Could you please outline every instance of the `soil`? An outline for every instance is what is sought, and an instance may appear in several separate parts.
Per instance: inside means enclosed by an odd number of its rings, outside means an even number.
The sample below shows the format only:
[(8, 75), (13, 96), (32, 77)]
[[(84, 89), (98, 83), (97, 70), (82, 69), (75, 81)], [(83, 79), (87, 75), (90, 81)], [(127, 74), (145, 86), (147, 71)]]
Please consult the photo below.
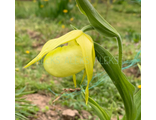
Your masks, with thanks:
[[(121, 115), (119, 115), (119, 119), (120, 119), (124, 116)], [(117, 120), (117, 118), (113, 118), (110, 120)]]
[[(43, 35), (38, 32), (33, 31), (29, 30), (28, 29), (27, 33), (32, 40), (33, 40), (32, 47), (38, 50), (38, 51), (42, 51), (41, 50), (43, 46), (46, 42), (47, 41), (43, 39)], [(41, 42), (38, 42), (39, 41)]]
[(126, 75), (127, 76), (132, 76), (132, 75), (137, 78), (141, 76), (141, 74), (139, 69), (136, 65), (136, 67), (131, 67), (127, 69), (123, 70), (123, 71)]
[[(26, 95), (23, 97), (27, 99), (25, 100), (28, 100), (32, 102), (32, 104), (34, 104), (38, 106), (40, 110), (38, 112), (34, 117), (29, 117), (29, 120), (100, 120), (97, 116), (93, 116), (92, 114), (87, 111), (83, 110), (79, 111), (71, 109), (72, 108), (65, 107), (58, 105), (50, 105), (49, 102), (51, 101), (51, 97), (44, 95), (43, 95), (36, 93), (37, 94), (32, 94)], [(42, 110), (46, 108), (44, 107), (46, 106), (50, 107), (48, 108), (50, 109), (43, 112)], [(116, 118), (112, 118), (111, 120), (116, 120)], [(122, 116), (119, 116), (119, 118), (122, 118)]]
[[(84, 110), (79, 111), (71, 109), (72, 108), (65, 107), (58, 105), (50, 105), (49, 102), (51, 101), (51, 97), (44, 95), (43, 95), (36, 93), (37, 94), (32, 94), (26, 95), (23, 97), (27, 99), (25, 100), (28, 100), (32, 102), (32, 104), (34, 104), (38, 106), (40, 110), (38, 112), (35, 116), (36, 117), (29, 117), (29, 120), (79, 120), (77, 119), (82, 120), (100, 120), (95, 116), (91, 115), (90, 113)], [(49, 108), (49, 110), (46, 110), (45, 109), (45, 106), (48, 106)], [(89, 119), (89, 117), (90, 117), (92, 116), (92, 119)], [(44, 112), (43, 113), (43, 109), (45, 110)]]

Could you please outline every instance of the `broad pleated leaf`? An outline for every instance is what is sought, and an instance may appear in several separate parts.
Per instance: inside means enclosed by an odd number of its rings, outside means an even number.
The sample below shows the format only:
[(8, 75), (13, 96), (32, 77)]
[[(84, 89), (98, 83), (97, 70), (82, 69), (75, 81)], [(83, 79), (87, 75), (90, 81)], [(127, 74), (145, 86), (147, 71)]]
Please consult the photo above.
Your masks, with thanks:
[(141, 120), (141, 90), (140, 90), (135, 94), (134, 98), (135, 104), (137, 108), (137, 115), (135, 120)]
[(83, 15), (86, 15), (88, 19), (91, 24), (96, 30), (104, 35), (106, 36), (104, 37), (116, 37), (118, 36), (118, 32), (102, 17), (91, 4), (88, 0), (76, 0), (76, 1), (81, 12), (85, 14)]
[(94, 44), (95, 48), (96, 56), (98, 60), (101, 64), (111, 79), (118, 90), (121, 96), (124, 103), (126, 115), (126, 120), (134, 120), (136, 116), (136, 107), (134, 103), (134, 97), (135, 87), (128, 81), (126, 77), (121, 70), (119, 66), (119, 65), (115, 59), (109, 52), (99, 45), (99, 44), (96, 43)]
[[(135, 104), (137, 108), (137, 114), (135, 120), (141, 120), (141, 90), (140, 90), (135, 94), (134, 98)], [(124, 115), (122, 119), (122, 120), (126, 120), (125, 115)]]

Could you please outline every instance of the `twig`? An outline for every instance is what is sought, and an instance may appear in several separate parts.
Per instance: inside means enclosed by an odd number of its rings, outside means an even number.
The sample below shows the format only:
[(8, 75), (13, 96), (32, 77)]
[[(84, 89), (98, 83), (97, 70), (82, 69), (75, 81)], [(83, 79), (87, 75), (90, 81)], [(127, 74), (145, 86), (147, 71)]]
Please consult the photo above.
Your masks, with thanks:
[(82, 90), (79, 88), (72, 89), (70, 88), (68, 89), (64, 89), (62, 93), (61, 91), (61, 93), (55, 100), (54, 99), (52, 103), (56, 102), (62, 95), (63, 93), (68, 92), (75, 92), (76, 91), (77, 92)]

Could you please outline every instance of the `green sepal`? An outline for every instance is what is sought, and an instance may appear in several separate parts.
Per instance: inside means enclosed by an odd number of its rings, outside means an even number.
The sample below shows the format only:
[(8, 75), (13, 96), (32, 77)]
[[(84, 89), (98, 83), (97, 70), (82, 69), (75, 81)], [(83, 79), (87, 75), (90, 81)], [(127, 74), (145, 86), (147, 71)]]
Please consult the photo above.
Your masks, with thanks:
[(91, 4), (88, 0), (76, 0), (76, 1), (81, 12), (86, 15), (88, 19), (91, 24), (98, 32), (102, 34), (106, 37), (118, 37), (119, 35), (119, 33), (114, 29), (116, 28), (114, 28), (101, 16)]

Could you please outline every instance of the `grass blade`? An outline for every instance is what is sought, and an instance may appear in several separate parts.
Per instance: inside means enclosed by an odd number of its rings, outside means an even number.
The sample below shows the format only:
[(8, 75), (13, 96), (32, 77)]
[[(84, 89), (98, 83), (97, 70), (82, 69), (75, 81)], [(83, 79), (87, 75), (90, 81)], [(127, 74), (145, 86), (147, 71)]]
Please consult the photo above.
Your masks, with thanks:
[[(90, 97), (89, 96), (88, 103), (92, 108), (95, 112), (96, 114), (100, 119), (101, 120), (110, 120), (110, 115), (103, 109), (97, 104), (99, 103), (97, 103)], [(85, 95), (83, 91), (82, 94), (82, 95), (85, 100)], [(83, 89), (82, 87), (81, 89)]]

